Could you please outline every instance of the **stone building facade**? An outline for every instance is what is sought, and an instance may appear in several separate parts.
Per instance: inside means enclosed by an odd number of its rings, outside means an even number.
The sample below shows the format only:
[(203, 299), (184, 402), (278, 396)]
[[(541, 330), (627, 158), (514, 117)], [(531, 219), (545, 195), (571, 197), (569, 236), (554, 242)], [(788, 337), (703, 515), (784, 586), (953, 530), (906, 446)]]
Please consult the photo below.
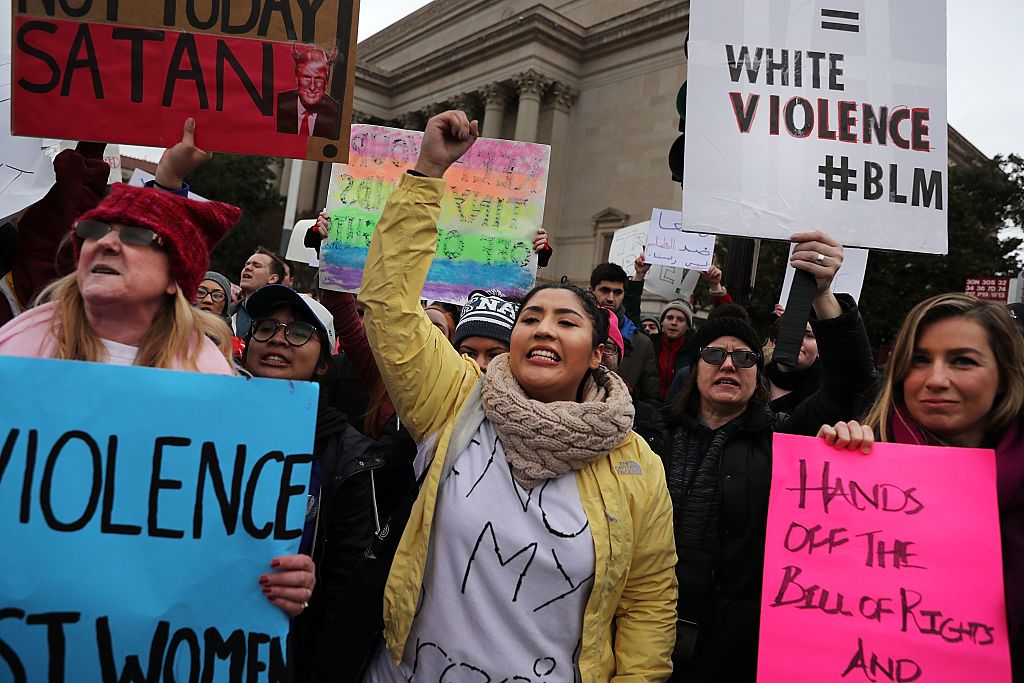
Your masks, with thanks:
[[(565, 275), (577, 282), (584, 281), (595, 263), (605, 260), (614, 230), (649, 218), (652, 207), (671, 208), (681, 205), (681, 189), (671, 178), (666, 156), (679, 133), (674, 99), (687, 74), (683, 43), (688, 28), (689, 0), (436, 0), (359, 44), (353, 120), (420, 130), (429, 116), (449, 108), (459, 108), (482, 120), (483, 136), (545, 143), (553, 147), (544, 221), (556, 253), (542, 277), (553, 280)], [(325, 202), (329, 173), (319, 164), (303, 161), (297, 214), (311, 214)], [(981, 154), (951, 128), (950, 150), (954, 161)]]

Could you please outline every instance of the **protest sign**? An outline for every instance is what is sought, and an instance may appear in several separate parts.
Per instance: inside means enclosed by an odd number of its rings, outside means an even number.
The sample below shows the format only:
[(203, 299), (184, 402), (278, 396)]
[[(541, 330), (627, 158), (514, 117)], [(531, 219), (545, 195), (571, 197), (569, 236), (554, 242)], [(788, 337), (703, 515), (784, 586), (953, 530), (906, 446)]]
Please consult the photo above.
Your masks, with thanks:
[(1007, 303), (1010, 297), (1011, 279), (1000, 277), (989, 277), (987, 278), (967, 278), (965, 286), (965, 293), (972, 295), (982, 300), (1003, 303)]
[(841, 0), (829, 3), (788, 0), (722, 0), (692, 4), (690, 20), (683, 214), (683, 230), (786, 240), (794, 232), (824, 229), (845, 245), (942, 254), (947, 252), (946, 0), (879, 0), (869, 3)]
[(166, 147), (179, 141), (183, 124), (189, 115), (197, 120), (196, 143), (203, 149), (335, 161), (344, 161), (354, 84), (356, 0), (225, 0), (200, 4), (192, 0), (80, 1), (18, 0), (13, 4), (13, 132), (17, 135), (95, 140)]
[[(645, 292), (669, 301), (680, 298), (688, 299), (698, 282), (700, 272), (679, 267), (671, 267), (659, 265), (652, 265), (645, 279)], [(650, 220), (615, 230), (607, 262), (619, 264), (631, 278), (635, 273), (635, 259), (646, 246)]]
[(683, 232), (681, 225), (682, 216), (680, 212), (654, 209), (650, 223), (646, 246), (646, 261), (651, 264), (690, 269), (706, 272), (712, 264), (716, 239), (714, 235), (710, 234)]
[[(107, 181), (108, 185), (119, 182), (123, 182), (122, 173), (121, 157), (119, 145), (113, 144), (109, 144), (105, 146), (102, 157), (103, 161), (107, 163), (110, 169)], [(75, 149), (79, 143), (74, 140), (61, 140), (47, 148), (48, 155), (52, 160), (61, 152), (67, 149)]]
[[(855, 300), (859, 301), (865, 276), (869, 250), (844, 248), (844, 257), (843, 262), (832, 284), (832, 292), (850, 294)], [(790, 289), (792, 285), (795, 269), (787, 259), (786, 271), (779, 300), (780, 304), (785, 305), (789, 298)], [(796, 244), (790, 246), (790, 258), (792, 255)]]
[(886, 681), (932, 683), (972, 681), (1011, 683), (1002, 572), (994, 451), (876, 443), (870, 455), (830, 448), (823, 440), (779, 434), (774, 435), (760, 630), (758, 682)]
[(11, 58), (9, 54), (0, 53), (0, 223), (34, 203), (44, 196), (55, 181), (55, 175), (51, 160), (45, 152), (46, 143), (43, 139), (14, 137), (10, 135)]
[(624, 269), (628, 276), (632, 277), (635, 273), (635, 260), (646, 245), (650, 222), (645, 220), (644, 222), (618, 229), (614, 233), (608, 256), (608, 262), (617, 264)]
[(667, 301), (678, 299), (689, 300), (700, 278), (700, 271), (662, 266), (652, 266), (645, 279), (645, 291), (655, 295)]
[[(5, 569), (0, 574), (0, 680), (91, 682), (138, 680), (185, 681), (283, 681), (288, 618), (263, 596), (258, 580), (274, 557), (296, 553), (304, 522), (318, 392), (317, 385), (67, 361), (1, 358), (0, 385), (18, 390), (0, 414), (0, 536), (3, 540)], [(230, 419), (231, 407), (245, 405), (244, 420)]]
[[(506, 293), (529, 290), (535, 283), (536, 259), (531, 242), (542, 222), (550, 151), (547, 145), (492, 139), (478, 139), (465, 155), (448, 170), (438, 229), (440, 239), (422, 296), (427, 299), (463, 304), (472, 290), (496, 288)], [(331, 223), (329, 239), (321, 249), (320, 283), (326, 289), (357, 292), (373, 232), (389, 195), (396, 189), (404, 173), (415, 165), (423, 133), (361, 124), (353, 126), (348, 165), (333, 165), (327, 205)]]
[(316, 220), (310, 219), (306, 220), (298, 221), (293, 228), (289, 237), (288, 246), (285, 256), (287, 260), (293, 261), (315, 267), (319, 266), (316, 250), (305, 246), (304, 241), (305, 235), (309, 229), (315, 225)]

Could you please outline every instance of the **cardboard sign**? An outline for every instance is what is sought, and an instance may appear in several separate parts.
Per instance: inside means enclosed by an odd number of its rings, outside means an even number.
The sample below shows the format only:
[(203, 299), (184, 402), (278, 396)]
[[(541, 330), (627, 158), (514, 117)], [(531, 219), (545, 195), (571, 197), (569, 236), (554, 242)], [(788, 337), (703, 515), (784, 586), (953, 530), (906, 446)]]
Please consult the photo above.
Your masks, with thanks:
[(13, 134), (105, 141), (166, 147), (177, 143), (186, 117), (197, 119), (196, 145), (208, 150), (337, 161), (345, 159), (354, 79), (357, 0), (282, 0), (275, 2), (232, 0), (198, 3), (193, 0), (136, 0), (130, 4), (87, 0), (75, 4), (50, 0), (16, 0), (13, 9), (14, 105)]
[(824, 229), (846, 246), (947, 254), (946, 0), (832, 0), (826, 3), (791, 0), (723, 0), (692, 4), (690, 19), (683, 215), (683, 230), (786, 240), (794, 232)]
[(991, 278), (967, 278), (964, 293), (972, 295), (982, 300), (1003, 303), (1009, 302), (1011, 278), (993, 277)]
[(10, 126), (11, 59), (9, 54), (0, 53), (0, 223), (41, 199), (55, 182), (55, 174), (51, 160), (45, 152), (47, 142), (38, 138), (22, 138), (9, 136)]
[[(855, 300), (859, 301), (865, 277), (869, 250), (857, 249), (844, 249), (844, 260), (832, 284), (832, 292), (850, 294)], [(783, 305), (788, 301), (790, 289), (792, 285), (795, 269), (787, 260), (786, 271), (780, 296), (779, 303)], [(792, 257), (795, 245), (791, 245), (789, 253)]]
[[(432, 300), (464, 304), (472, 290), (496, 288), (508, 294), (518, 290), (524, 293), (534, 285), (536, 261), (531, 242), (542, 222), (550, 151), (547, 145), (492, 139), (478, 139), (465, 155), (447, 172), (439, 225), (440, 242), (421, 297)], [(330, 238), (321, 249), (320, 286), (341, 291), (358, 291), (372, 234), (387, 200), (407, 170), (415, 165), (423, 133), (368, 125), (354, 125), (348, 165), (334, 164), (326, 206), (331, 218)]]
[[(0, 384), (18, 388), (18, 400), (7, 402), (0, 418), (0, 536), (3, 540), (5, 569), (0, 575), (0, 680), (83, 682), (139, 680), (173, 680), (283, 681), (288, 617), (264, 598), (258, 580), (276, 556), (296, 553), (305, 517), (318, 392), (317, 385), (91, 363), (0, 357)], [(244, 419), (230, 418), (231, 407), (246, 405)]]
[(646, 246), (646, 261), (651, 264), (690, 269), (705, 272), (712, 266), (716, 239), (714, 235), (710, 234), (683, 232), (681, 225), (682, 218), (680, 212), (660, 209), (654, 209), (650, 223)]
[(650, 222), (645, 220), (644, 222), (618, 229), (614, 233), (608, 256), (608, 262), (617, 264), (624, 269), (628, 276), (632, 277), (635, 273), (635, 260), (646, 245)]
[(870, 455), (832, 449), (822, 440), (778, 434), (774, 436), (759, 645), (758, 682), (890, 681), (928, 683), (975, 681), (1006, 683), (1011, 681), (998, 517), (995, 457), (991, 450), (876, 444)]

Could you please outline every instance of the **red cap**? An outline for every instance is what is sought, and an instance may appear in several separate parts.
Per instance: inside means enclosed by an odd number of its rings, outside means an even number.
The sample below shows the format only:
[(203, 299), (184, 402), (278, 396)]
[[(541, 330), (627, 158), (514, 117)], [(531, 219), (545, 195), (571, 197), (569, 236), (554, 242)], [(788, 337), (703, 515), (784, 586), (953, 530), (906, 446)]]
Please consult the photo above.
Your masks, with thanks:
[[(204, 202), (188, 199), (163, 190), (143, 188), (117, 182), (97, 207), (84, 214), (79, 218), (146, 228), (163, 238), (165, 249), (169, 252), (171, 273), (186, 298), (191, 301), (210, 264), (210, 253), (241, 217), (241, 211), (232, 205), (214, 201)], [(75, 236), (73, 241), (77, 261), (82, 240)]]

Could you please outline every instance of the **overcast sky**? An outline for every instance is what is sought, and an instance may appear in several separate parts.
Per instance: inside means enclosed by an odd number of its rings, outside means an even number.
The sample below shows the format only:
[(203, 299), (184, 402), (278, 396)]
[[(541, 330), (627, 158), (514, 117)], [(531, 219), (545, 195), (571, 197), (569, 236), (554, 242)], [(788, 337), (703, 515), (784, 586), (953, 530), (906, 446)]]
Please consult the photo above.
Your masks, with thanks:
[[(948, 122), (987, 155), (1015, 153), (1024, 156), (1024, 124), (1020, 120), (1024, 110), (1024, 78), (1019, 65), (1021, 61), (1020, 49), (1024, 42), (1024, 0), (947, 0), (948, 28)], [(428, 0), (391, 0), (384, 2), (369, 0), (362, 3), (359, 31), (360, 40), (369, 36), (418, 8), (428, 4)]]
[[(948, 0), (948, 121), (987, 155), (1014, 153), (1024, 156), (1024, 124), (1019, 120), (1024, 109), (1024, 80), (1020, 67), (1020, 46), (1024, 44), (1024, 0)], [(363, 0), (359, 27), (359, 40), (366, 38), (411, 12), (426, 4), (428, 0)], [(9, 49), (11, 0), (0, 0), (0, 49)]]

